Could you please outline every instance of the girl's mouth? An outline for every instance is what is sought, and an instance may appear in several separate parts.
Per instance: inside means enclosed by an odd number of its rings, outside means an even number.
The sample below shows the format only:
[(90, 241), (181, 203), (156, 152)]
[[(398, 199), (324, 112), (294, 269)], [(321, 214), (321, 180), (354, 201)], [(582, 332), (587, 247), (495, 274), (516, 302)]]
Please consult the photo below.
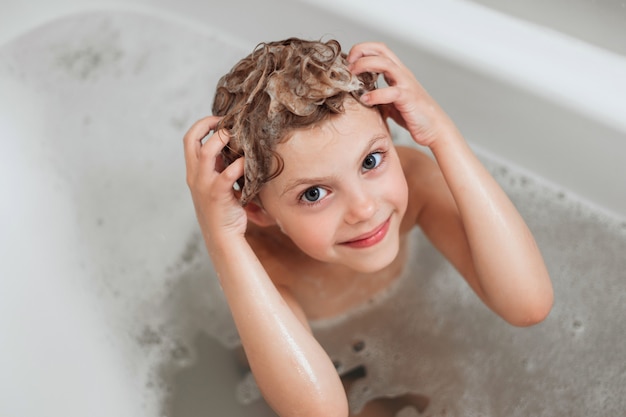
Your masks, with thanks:
[(343, 245), (353, 248), (365, 248), (370, 247), (378, 243), (383, 240), (387, 233), (389, 229), (390, 223), (390, 217), (382, 224), (375, 229), (360, 236), (352, 240), (340, 243)]

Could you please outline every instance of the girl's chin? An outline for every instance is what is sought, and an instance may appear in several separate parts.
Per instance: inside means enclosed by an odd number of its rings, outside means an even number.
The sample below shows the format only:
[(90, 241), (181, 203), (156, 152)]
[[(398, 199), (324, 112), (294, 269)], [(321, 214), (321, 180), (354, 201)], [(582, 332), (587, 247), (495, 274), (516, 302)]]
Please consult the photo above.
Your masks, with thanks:
[(361, 259), (352, 259), (348, 262), (344, 263), (344, 265), (358, 272), (365, 273), (376, 273), (390, 266), (398, 256), (399, 251), (397, 247), (392, 250), (387, 250), (386, 253), (380, 253), (362, 257)]

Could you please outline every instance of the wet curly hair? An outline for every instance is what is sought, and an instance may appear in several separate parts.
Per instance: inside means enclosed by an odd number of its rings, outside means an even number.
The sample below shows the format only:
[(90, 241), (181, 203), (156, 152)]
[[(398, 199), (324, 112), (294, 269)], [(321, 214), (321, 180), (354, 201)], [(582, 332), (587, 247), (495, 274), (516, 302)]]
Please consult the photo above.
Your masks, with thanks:
[(343, 113), (345, 100), (350, 97), (358, 98), (363, 93), (375, 89), (377, 74), (366, 73), (356, 76), (350, 73), (347, 60), (338, 41), (309, 41), (296, 38), (290, 38), (285, 40), (258, 44), (252, 53), (240, 61), (225, 75), (218, 82), (212, 109), (214, 115), (223, 116), (217, 129), (226, 129), (232, 139), (222, 152), (224, 163), (228, 165), (241, 156), (245, 156), (244, 178), (238, 181), (241, 191), (240, 201), (243, 206), (256, 197), (263, 184), (278, 176), (283, 168), (283, 161), (275, 150), (277, 144), (286, 139), (293, 130), (313, 125), (328, 119), (331, 115)]

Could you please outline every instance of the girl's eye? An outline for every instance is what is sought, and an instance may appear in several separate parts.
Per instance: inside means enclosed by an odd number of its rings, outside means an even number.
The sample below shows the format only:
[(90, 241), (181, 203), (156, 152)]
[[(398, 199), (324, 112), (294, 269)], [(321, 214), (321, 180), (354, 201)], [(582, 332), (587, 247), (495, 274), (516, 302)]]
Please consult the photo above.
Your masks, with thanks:
[(382, 159), (382, 153), (380, 152), (376, 152), (370, 154), (366, 156), (364, 160), (363, 159), (362, 168), (365, 170), (371, 170), (375, 168), (381, 163)]
[(327, 195), (328, 191), (320, 187), (311, 187), (304, 191), (304, 192), (300, 198), (306, 202), (313, 203), (318, 201)]

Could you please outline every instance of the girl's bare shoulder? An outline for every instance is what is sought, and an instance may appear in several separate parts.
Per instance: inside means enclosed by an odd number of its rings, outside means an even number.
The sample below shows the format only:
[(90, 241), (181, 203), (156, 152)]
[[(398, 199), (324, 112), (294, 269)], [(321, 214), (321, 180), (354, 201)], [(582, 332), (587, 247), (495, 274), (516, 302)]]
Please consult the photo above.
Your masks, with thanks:
[(404, 146), (397, 146), (396, 148), (405, 176), (407, 182), (409, 199), (408, 205), (402, 227), (405, 231), (415, 226), (420, 213), (424, 207), (433, 197), (434, 193), (440, 192), (442, 187), (447, 188), (444, 178), (436, 162), (430, 156), (416, 148)]
[(408, 181), (414, 182), (419, 181), (424, 179), (422, 175), (434, 173), (438, 174), (441, 172), (433, 158), (432, 158), (424, 152), (416, 148), (407, 146), (396, 146), (396, 150), (398, 154), (400, 161)]

